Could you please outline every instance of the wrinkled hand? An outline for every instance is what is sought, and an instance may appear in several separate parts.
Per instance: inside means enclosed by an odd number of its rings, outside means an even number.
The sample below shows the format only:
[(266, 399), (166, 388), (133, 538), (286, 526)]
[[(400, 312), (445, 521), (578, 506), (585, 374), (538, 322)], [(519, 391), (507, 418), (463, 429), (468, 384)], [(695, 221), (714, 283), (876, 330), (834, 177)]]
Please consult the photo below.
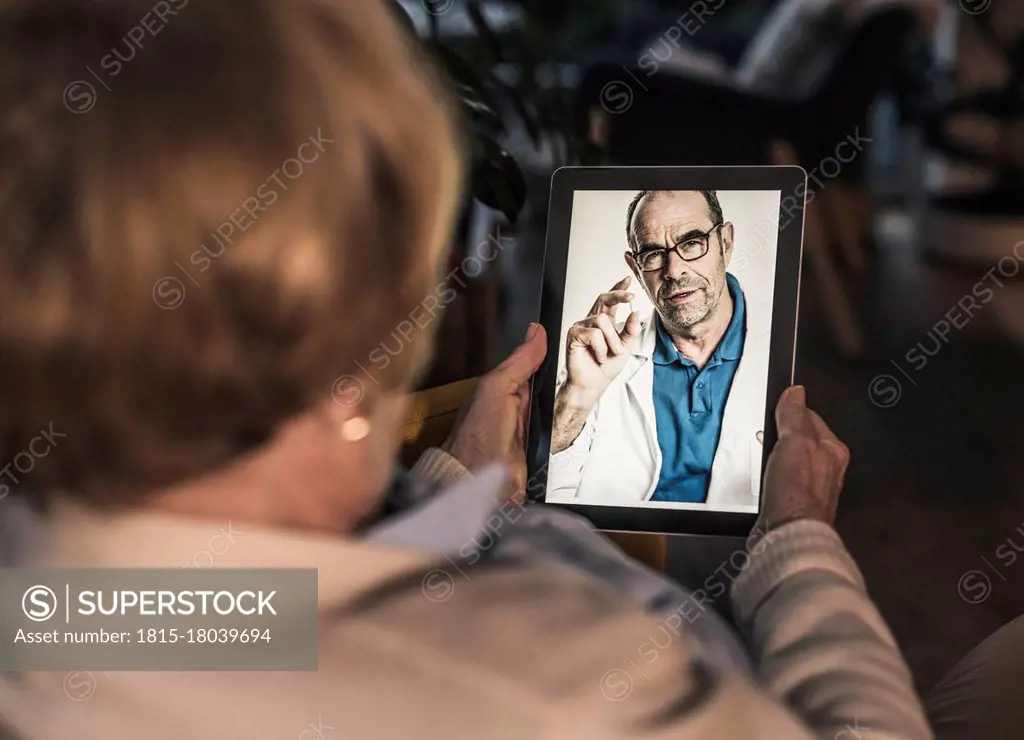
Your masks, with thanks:
[(598, 296), (587, 317), (573, 324), (567, 332), (566, 347), (566, 368), (567, 374), (564, 392), (576, 400), (578, 406), (585, 408), (594, 404), (611, 382), (623, 369), (631, 356), (629, 350), (642, 331), (638, 312), (630, 312), (621, 332), (616, 329), (615, 317), (618, 306), (631, 301), (635, 296), (627, 290), (632, 278), (627, 276), (614, 285), (611, 290)]
[(504, 464), (510, 472), (514, 498), (520, 503), (525, 493), (526, 473), (525, 443), (530, 403), (530, 380), (545, 358), (547, 351), (546, 331), (538, 324), (531, 324), (524, 341), (503, 363), (482, 378), (473, 396), (460, 413), (460, 418), (442, 449), (454, 457), (473, 473), (495, 463)]
[(850, 456), (848, 448), (833, 433), (818, 414), (806, 407), (806, 392), (802, 386), (792, 386), (782, 396), (776, 408), (776, 421), (779, 437), (767, 463), (761, 520), (755, 528), (774, 528), (799, 519), (810, 519), (834, 525), (837, 507)]

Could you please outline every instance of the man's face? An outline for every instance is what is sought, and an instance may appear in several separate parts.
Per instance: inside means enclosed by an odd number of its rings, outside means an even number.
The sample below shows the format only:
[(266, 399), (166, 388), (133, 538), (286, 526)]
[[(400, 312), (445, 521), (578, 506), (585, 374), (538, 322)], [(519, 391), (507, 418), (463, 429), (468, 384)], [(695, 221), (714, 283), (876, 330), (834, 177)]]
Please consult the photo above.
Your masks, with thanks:
[[(726, 224), (709, 235), (707, 254), (693, 261), (685, 261), (674, 251), (668, 252), (666, 262), (660, 270), (644, 273), (635, 262), (627, 259), (636, 276), (641, 279), (649, 296), (667, 327), (685, 331), (705, 321), (715, 313), (726, 290), (726, 270), (732, 251), (732, 225)], [(670, 248), (692, 237), (707, 233), (714, 225), (705, 196), (698, 191), (661, 191), (641, 199), (631, 224), (633, 256), (653, 248)]]

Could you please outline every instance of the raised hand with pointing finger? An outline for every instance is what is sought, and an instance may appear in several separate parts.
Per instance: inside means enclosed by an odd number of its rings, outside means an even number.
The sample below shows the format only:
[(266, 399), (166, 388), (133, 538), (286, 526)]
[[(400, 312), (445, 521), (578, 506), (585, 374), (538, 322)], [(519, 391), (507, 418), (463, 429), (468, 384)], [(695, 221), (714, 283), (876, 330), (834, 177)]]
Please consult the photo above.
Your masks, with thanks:
[(620, 331), (615, 324), (615, 316), (618, 305), (631, 302), (634, 297), (628, 290), (632, 277), (627, 276), (615, 284), (610, 291), (600, 294), (586, 317), (572, 325), (567, 333), (566, 356), (566, 380), (556, 395), (551, 452), (555, 454), (569, 447), (581, 431), (591, 410), (609, 385), (624, 368), (640, 337), (641, 324), (638, 312), (631, 312)]

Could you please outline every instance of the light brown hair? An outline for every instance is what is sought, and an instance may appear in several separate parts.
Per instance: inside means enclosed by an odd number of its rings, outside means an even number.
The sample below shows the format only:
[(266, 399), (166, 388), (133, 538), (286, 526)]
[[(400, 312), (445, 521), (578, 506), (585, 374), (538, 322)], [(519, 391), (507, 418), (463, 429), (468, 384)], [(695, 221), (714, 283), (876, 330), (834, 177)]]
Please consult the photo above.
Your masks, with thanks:
[[(47, 426), (64, 435), (12, 472), (29, 490), (73, 489), (98, 504), (109, 503), (116, 492), (171, 484), (213, 469), (266, 439), (281, 423), (328, 397), (336, 377), (361, 373), (357, 365), (437, 285), (438, 250), (446, 243), (462, 174), (449, 98), (412, 35), (399, 26), (384, 0), (170, 0), (153, 4), (119, 0), (0, 0), (0, 467), (9, 463)], [(430, 336), (373, 376), (384, 389), (402, 389), (422, 366)]]

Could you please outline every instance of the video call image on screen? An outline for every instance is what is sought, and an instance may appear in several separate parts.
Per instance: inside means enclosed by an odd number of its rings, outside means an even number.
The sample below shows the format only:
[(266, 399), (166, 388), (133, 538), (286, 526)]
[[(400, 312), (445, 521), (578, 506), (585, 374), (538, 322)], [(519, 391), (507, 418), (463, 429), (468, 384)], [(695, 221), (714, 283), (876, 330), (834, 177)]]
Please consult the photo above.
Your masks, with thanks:
[(756, 512), (759, 498), (781, 192), (777, 191), (576, 191), (573, 200), (546, 497), (548, 503)]

